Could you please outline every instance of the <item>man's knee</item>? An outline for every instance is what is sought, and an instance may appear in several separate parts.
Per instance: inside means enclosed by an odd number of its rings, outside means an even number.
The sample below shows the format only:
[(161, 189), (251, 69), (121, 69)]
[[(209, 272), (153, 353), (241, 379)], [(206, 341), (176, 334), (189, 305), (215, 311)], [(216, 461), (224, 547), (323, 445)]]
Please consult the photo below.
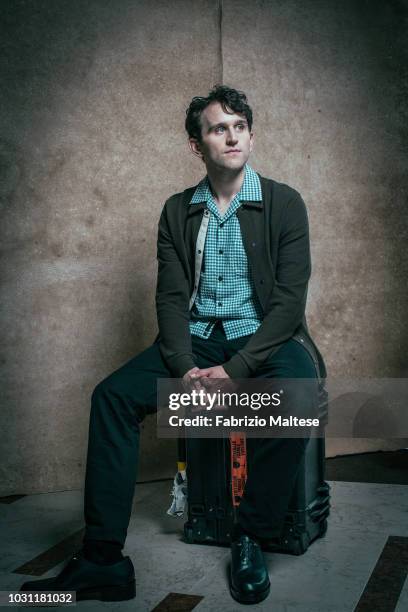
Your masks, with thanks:
[(109, 395), (113, 394), (119, 397), (124, 393), (121, 387), (117, 380), (118, 379), (117, 372), (112, 373), (98, 383), (95, 387), (92, 393), (92, 401), (98, 401), (105, 398)]
[(146, 415), (146, 411), (143, 405), (137, 402), (137, 398), (132, 397), (132, 394), (124, 387), (113, 373), (97, 384), (92, 393), (91, 398), (91, 409), (94, 414), (98, 414), (101, 412), (119, 413), (129, 415), (138, 422), (142, 421)]

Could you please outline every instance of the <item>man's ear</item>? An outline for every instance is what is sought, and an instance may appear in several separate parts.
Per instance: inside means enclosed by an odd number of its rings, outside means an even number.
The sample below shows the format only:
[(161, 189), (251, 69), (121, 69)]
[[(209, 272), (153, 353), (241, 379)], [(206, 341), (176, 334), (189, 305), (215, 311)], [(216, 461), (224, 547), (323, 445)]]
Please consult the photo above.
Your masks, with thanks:
[(250, 132), (250, 147), (249, 149), (251, 153), (253, 151), (254, 137), (253, 132)]
[(189, 138), (189, 147), (193, 154), (201, 159), (203, 159), (203, 154), (200, 147), (200, 144), (197, 139), (193, 138)]

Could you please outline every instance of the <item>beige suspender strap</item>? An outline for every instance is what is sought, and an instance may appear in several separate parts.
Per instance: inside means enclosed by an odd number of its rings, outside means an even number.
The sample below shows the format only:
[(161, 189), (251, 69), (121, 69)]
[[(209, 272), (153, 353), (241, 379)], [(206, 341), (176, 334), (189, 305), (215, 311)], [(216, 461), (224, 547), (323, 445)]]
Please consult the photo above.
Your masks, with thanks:
[(195, 254), (195, 268), (194, 289), (192, 295), (190, 299), (189, 308), (191, 310), (195, 300), (198, 290), (203, 257), (204, 248), (210, 215), (210, 211), (207, 209), (205, 209), (203, 215), (200, 227), (197, 238)]

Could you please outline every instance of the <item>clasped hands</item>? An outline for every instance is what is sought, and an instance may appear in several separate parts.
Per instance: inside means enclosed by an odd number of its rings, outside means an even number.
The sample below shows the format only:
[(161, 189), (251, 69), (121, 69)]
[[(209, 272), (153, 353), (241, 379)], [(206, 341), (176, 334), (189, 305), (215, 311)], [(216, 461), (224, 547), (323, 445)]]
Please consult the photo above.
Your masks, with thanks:
[[(183, 377), (183, 385), (186, 391), (190, 392), (195, 389), (198, 392), (203, 391), (207, 393), (211, 391), (212, 388), (216, 386), (218, 391), (220, 386), (229, 388), (235, 386), (232, 380), (221, 365), (217, 365), (209, 368), (201, 368), (195, 367), (189, 370)], [(223, 379), (222, 383), (219, 379)]]
[(197, 367), (191, 369), (183, 376), (183, 383), (188, 390), (194, 388), (198, 390), (207, 388), (211, 386), (211, 382), (207, 379), (220, 379), (229, 378), (222, 365), (215, 366), (201, 369)]

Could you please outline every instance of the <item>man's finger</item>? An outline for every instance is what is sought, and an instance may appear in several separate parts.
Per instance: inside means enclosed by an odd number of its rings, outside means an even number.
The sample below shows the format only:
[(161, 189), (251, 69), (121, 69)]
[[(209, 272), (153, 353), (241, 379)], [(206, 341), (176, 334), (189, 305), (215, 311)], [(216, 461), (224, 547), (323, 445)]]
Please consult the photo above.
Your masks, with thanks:
[(194, 375), (191, 379), (193, 387), (198, 391), (199, 391), (204, 388), (201, 380), (199, 379), (201, 378), (199, 375), (195, 374)]
[(211, 368), (203, 368), (205, 369), (201, 369), (195, 374), (199, 377), (208, 377), (211, 373)]
[(202, 378), (202, 385), (205, 387), (210, 387), (214, 384), (212, 380), (211, 381), (211, 376), (207, 376), (209, 377)]

